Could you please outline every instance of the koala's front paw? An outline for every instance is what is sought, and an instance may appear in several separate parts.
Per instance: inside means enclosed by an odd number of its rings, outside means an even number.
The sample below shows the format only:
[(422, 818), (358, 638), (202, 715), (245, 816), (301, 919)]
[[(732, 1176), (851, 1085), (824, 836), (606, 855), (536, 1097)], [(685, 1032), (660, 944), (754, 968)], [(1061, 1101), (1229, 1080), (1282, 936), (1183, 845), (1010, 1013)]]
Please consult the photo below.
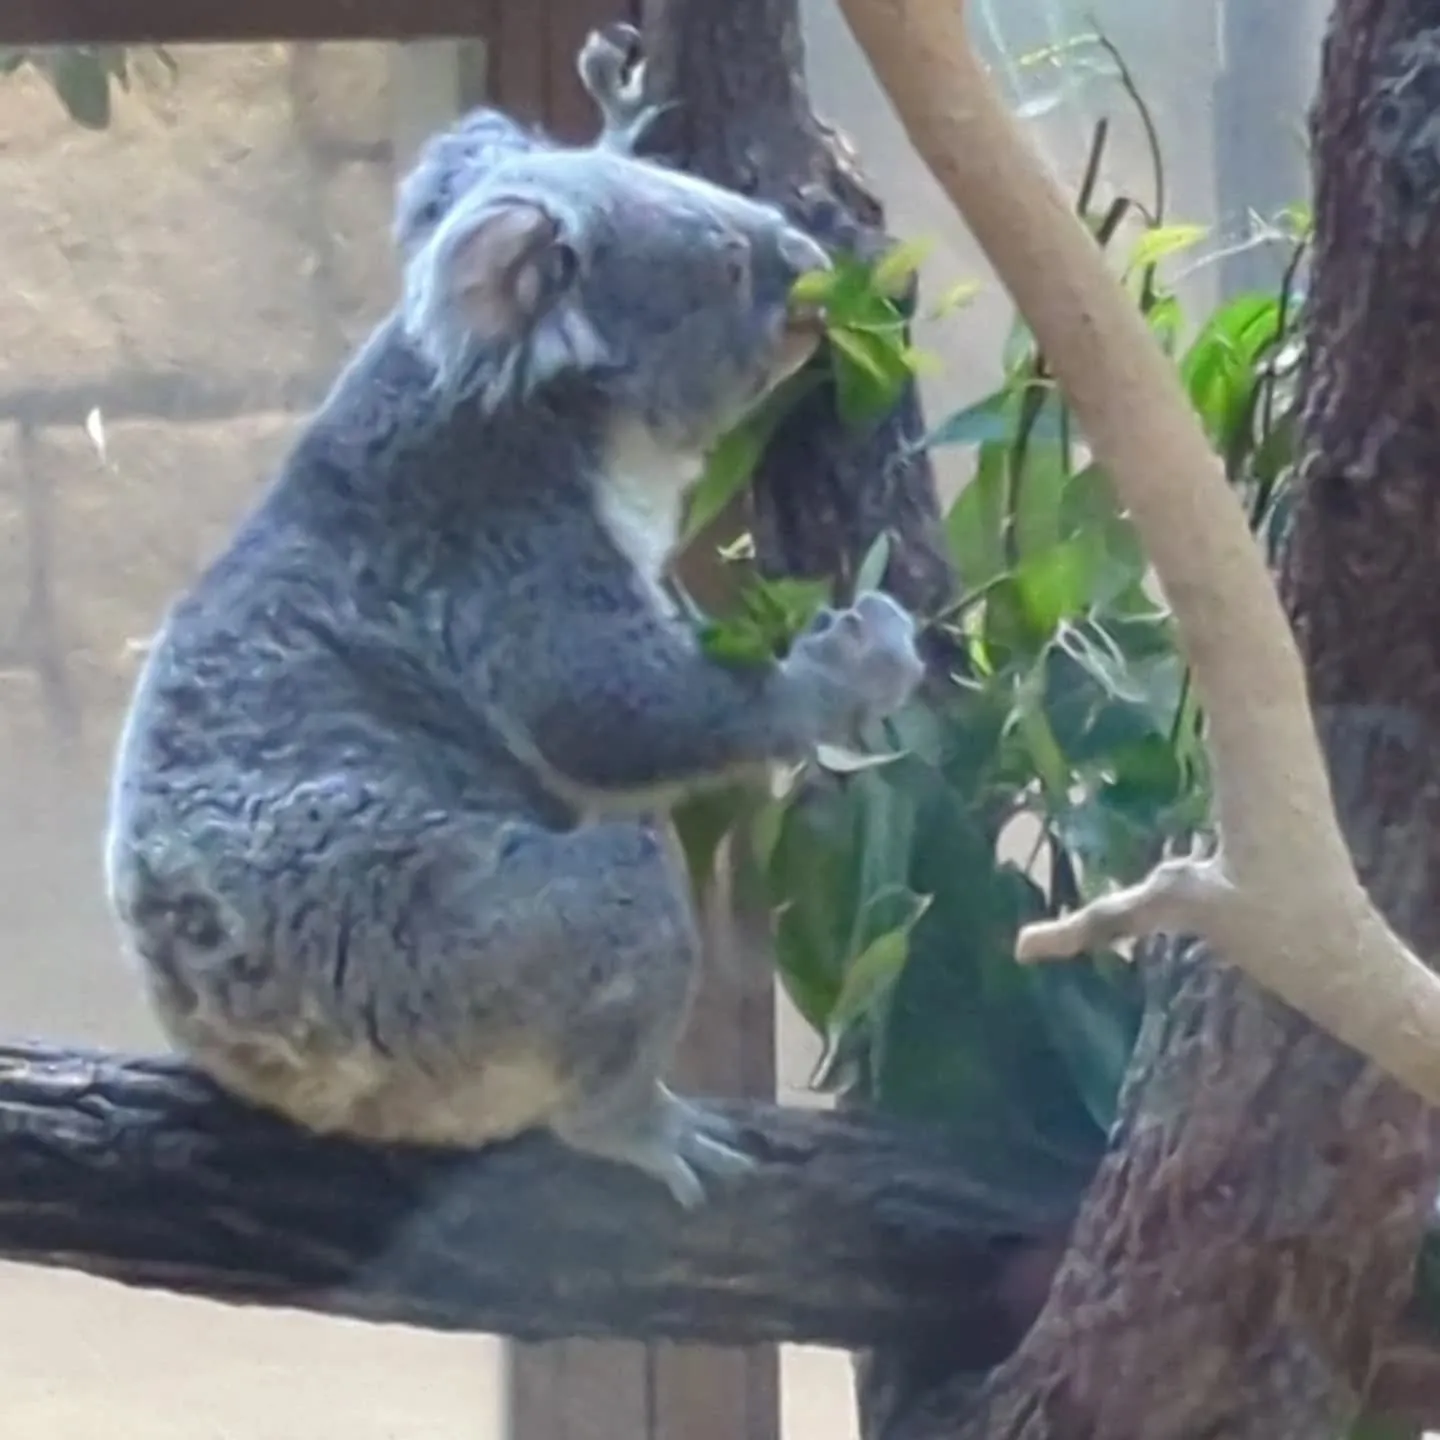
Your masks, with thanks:
[(817, 691), (826, 715), (823, 728), (843, 732), (894, 713), (906, 703), (924, 676), (924, 665), (916, 646), (916, 626), (913, 617), (890, 597), (877, 591), (860, 594), (850, 608), (840, 611), (820, 610), (809, 628), (796, 640), (786, 663), (796, 678)]
[(645, 102), (645, 62), (639, 29), (627, 23), (615, 22), (589, 34), (578, 56), (577, 67), (582, 83), (601, 111), (605, 143), (621, 149), (631, 144), (653, 115), (655, 109)]

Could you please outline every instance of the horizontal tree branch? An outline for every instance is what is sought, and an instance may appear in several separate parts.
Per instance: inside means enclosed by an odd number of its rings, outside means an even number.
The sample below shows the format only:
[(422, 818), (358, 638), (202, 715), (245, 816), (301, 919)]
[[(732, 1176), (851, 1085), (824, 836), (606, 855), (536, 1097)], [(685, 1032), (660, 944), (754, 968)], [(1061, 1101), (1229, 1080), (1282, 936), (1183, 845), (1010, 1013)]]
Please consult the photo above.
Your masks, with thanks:
[(477, 1154), (375, 1149), (312, 1137), (228, 1100), (179, 1061), (0, 1045), (0, 1257), (230, 1302), (295, 1308), (446, 1330), (490, 1331), (524, 1339), (590, 1336), (738, 1343), (797, 1341), (853, 1348), (939, 1337), (967, 1364), (994, 1364), (1018, 1339), (1042, 1299), (1070, 1217), (1068, 1201), (1049, 1207), (973, 1183), (943, 1138), (862, 1118), (750, 1103), (727, 1105), (762, 1164), (756, 1176), (687, 1214), (657, 1184), (534, 1135)]
[[(1043, 1299), (1068, 1226), (1068, 1210), (974, 1183), (948, 1141), (933, 1132), (855, 1116), (743, 1103), (725, 1104), (764, 1163), (756, 1176), (692, 1214), (679, 1210), (662, 1190), (626, 1170), (582, 1157), (547, 1139), (532, 1136), (477, 1155), (366, 1147), (314, 1138), (228, 1100), (181, 1061), (0, 1044), (0, 1257), (228, 1303), (290, 1308), (439, 1330), (495, 1332), (527, 1341), (580, 1336), (741, 1344), (788, 1341), (857, 1349), (898, 1343), (967, 1371), (989, 1368), (1013, 1348)], [(1382, 1364), (1371, 1397), (1375, 1412), (1440, 1424), (1440, 1351), (1416, 1329)]]

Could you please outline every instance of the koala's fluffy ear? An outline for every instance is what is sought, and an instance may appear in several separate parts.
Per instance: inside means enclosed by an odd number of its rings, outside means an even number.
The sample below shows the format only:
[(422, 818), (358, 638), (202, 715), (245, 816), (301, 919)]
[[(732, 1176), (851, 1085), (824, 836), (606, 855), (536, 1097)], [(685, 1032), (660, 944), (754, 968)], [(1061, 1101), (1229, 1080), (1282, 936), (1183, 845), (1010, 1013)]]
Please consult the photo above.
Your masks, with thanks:
[(559, 221), (533, 202), (514, 200), (491, 205), (459, 239), (449, 257), (449, 292), (459, 316), (476, 340), (484, 344), (516, 342), (566, 294), (576, 275), (577, 263), (573, 249), (562, 239)]
[(488, 406), (531, 394), (559, 376), (601, 368), (607, 364), (606, 348), (586, 314), (579, 287), (580, 263), (569, 236), (574, 220), (562, 220), (540, 200), (478, 195), (456, 206), (406, 266), (404, 325), (409, 336), (434, 369), (436, 385), (442, 391), (476, 396)]

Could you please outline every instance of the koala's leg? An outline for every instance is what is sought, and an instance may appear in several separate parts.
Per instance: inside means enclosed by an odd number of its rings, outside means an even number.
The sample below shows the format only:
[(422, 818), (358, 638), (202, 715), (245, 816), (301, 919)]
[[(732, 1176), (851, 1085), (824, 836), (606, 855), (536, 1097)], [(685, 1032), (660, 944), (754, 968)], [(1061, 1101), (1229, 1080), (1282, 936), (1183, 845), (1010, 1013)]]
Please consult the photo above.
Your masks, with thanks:
[(408, 976), (429, 975), (429, 1008), (455, 1016), (475, 1015), (479, 1028), (470, 1037), (450, 1019), (451, 1038), (437, 1058), (419, 1057), (434, 1074), (444, 1053), (481, 1070), (488, 1050), (509, 1034), (555, 1069), (557, 1099), (537, 1121), (573, 1148), (638, 1168), (666, 1185), (679, 1203), (691, 1207), (704, 1200), (706, 1179), (736, 1176), (753, 1168), (725, 1120), (673, 1095), (661, 1080), (684, 1025), (699, 971), (700, 945), (683, 858), (667, 824), (640, 818), (593, 822), (562, 833), (525, 822), (508, 822), (485, 843), (485, 863), (450, 875), (424, 902), (442, 922), (416, 912), (407, 927), (413, 935), (435, 934), (426, 963), (403, 968), (392, 996), (372, 1007), (382, 1020), (381, 1033), (401, 1033), (419, 1003)]
[(552, 1132), (573, 1148), (640, 1168), (666, 1185), (680, 1205), (693, 1209), (706, 1199), (705, 1178), (734, 1179), (754, 1171), (755, 1161), (741, 1150), (735, 1128), (722, 1117), (677, 1096), (659, 1081), (652, 1068), (642, 1064), (617, 1076), (551, 1121)]
[(725, 1124), (675, 1097), (660, 1083), (685, 1020), (698, 971), (699, 942), (682, 861), (666, 828), (643, 819), (596, 823), (558, 832), (537, 824), (445, 813), (426, 801), (368, 810), (358, 826), (342, 779), (327, 796), (323, 786), (303, 787), (268, 810), (266, 846), (244, 837), (235, 844), (246, 863), (212, 865), (197, 855), (159, 871), (136, 856), (116, 865), (116, 901), (133, 951), (146, 964), (160, 1017), (171, 1037), (225, 1088), (314, 1130), (380, 1141), (475, 1147), (533, 1127), (548, 1127), (574, 1147), (636, 1166), (666, 1184), (682, 1204), (700, 1200), (703, 1176), (734, 1174), (750, 1163), (728, 1143)]
[[(700, 951), (683, 864), (665, 829), (644, 820), (594, 824), (562, 836), (537, 833), (509, 859), (512, 865), (535, 865), (537, 905), (551, 904), (545, 925), (558, 918), (565, 929), (564, 948), (577, 960), (578, 985), (564, 982), (572, 967), (560, 964), (554, 1042), (560, 1052), (571, 1098), (547, 1123), (554, 1134), (575, 1149), (636, 1167), (664, 1183), (678, 1202), (690, 1208), (704, 1201), (706, 1180), (739, 1177), (755, 1168), (727, 1120), (673, 1094), (660, 1080), (682, 1030), (699, 965)], [(565, 901), (554, 907), (555, 886), (542, 886), (542, 874), (553, 869), (563, 874)]]

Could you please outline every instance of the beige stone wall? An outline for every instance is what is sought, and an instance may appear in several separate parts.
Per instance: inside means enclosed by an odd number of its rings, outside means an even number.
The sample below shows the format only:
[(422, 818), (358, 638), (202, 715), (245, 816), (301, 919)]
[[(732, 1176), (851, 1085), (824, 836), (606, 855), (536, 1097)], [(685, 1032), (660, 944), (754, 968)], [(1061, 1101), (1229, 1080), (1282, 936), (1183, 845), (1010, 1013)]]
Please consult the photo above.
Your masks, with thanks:
[[(0, 288), (0, 938), (0, 1024), (8, 1032), (139, 1047), (157, 1042), (132, 978), (118, 961), (99, 893), (99, 839), (109, 752), (142, 641), (167, 596), (213, 551), (285, 446), (300, 407), (316, 398), (340, 358), (389, 302), (390, 171), (372, 156), (391, 128), (385, 48), (335, 45), (298, 58), (283, 46), (179, 50), (179, 83), (157, 77), (120, 101), (113, 130), (96, 135), (74, 126), (41, 83), (21, 76), (0, 84), (0, 238), (7, 280)], [(377, 1440), (393, 1436), (469, 1437), (497, 1431), (496, 1343), (224, 1307), (123, 1290), (74, 1276), (0, 1267), (0, 1434), (62, 1439), (184, 1440)], [(99, 407), (104, 457), (85, 430), (91, 408)]]

